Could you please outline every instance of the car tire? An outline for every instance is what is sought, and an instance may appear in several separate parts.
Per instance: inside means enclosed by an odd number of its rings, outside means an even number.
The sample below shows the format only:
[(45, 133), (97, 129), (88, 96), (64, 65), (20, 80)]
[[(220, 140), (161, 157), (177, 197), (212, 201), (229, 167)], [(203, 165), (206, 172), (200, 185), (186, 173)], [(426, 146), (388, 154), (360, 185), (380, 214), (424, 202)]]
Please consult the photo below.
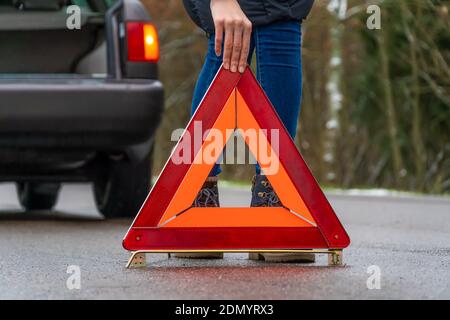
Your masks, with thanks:
[(28, 211), (45, 210), (50, 210), (56, 205), (58, 198), (59, 192), (61, 185), (60, 183), (52, 183), (30, 182), (18, 182), (16, 185), (18, 197), (20, 203), (23, 208)]
[(107, 174), (97, 178), (94, 182), (93, 189), (96, 205), (99, 211), (107, 218), (117, 218), (134, 217), (142, 205), (150, 190), (151, 186), (152, 152), (139, 163), (126, 161), (113, 162), (111, 159), (106, 172)]

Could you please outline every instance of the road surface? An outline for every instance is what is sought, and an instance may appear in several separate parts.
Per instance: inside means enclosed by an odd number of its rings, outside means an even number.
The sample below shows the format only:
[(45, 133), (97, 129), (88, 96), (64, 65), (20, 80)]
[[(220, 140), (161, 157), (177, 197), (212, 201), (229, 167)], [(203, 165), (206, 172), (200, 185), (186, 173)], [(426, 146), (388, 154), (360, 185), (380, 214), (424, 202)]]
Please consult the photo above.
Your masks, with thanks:
[[(124, 269), (129, 253), (122, 249), (121, 241), (131, 222), (129, 219), (106, 221), (95, 210), (89, 186), (78, 184), (64, 186), (56, 213), (22, 213), (18, 206), (13, 185), (0, 185), (0, 299), (241, 299), (384, 299), (388, 298), (411, 299), (450, 299), (450, 198), (403, 196), (398, 197), (380, 196), (354, 196), (332, 193), (328, 197), (352, 238), (352, 245), (344, 251), (345, 267), (337, 268), (327, 267), (326, 256), (319, 256), (316, 264), (310, 265), (266, 263), (246, 260), (246, 254), (226, 254), (224, 260), (204, 260), (168, 259), (166, 254), (150, 255), (148, 259), (149, 267), (145, 269)], [(221, 202), (227, 205), (247, 205), (250, 193), (240, 189), (226, 188), (221, 190)], [(67, 272), (69, 265), (80, 269), (80, 289), (67, 289), (67, 279), (72, 275)], [(369, 289), (367, 283), (373, 288), (377, 284), (372, 276), (380, 270), (380, 289)]]

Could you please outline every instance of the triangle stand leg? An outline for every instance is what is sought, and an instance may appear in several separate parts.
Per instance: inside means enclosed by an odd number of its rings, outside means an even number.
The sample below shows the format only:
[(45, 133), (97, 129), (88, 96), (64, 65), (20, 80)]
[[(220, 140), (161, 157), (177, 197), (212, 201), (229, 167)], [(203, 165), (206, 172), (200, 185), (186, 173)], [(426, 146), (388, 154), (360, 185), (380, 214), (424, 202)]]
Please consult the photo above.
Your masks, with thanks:
[[(281, 249), (279, 250), (214, 250), (214, 252), (231, 253), (249, 253), (250, 260), (260, 260), (259, 255), (263, 253), (303, 253), (324, 254), (328, 254), (328, 266), (334, 267), (338, 267), (345, 266), (343, 262), (343, 249), (309, 249), (301, 250), (303, 249), (289, 250)], [(170, 259), (172, 253), (190, 253), (194, 252), (196, 253), (201, 252), (208, 253), (213, 252), (208, 250), (153, 250), (149, 251), (145, 250), (146, 251), (136, 251), (132, 252), (130, 258), (127, 263), (126, 268), (140, 268), (147, 267), (146, 258), (146, 254), (149, 253), (159, 254), (164, 253), (168, 254), (168, 258)]]
[(146, 261), (146, 256), (145, 252), (137, 251), (131, 253), (131, 255), (126, 266), (128, 268), (140, 268), (145, 267), (147, 266)]
[(330, 250), (329, 249), (330, 253), (328, 257), (328, 265), (331, 266), (344, 266), (343, 259), (343, 250), (341, 249), (337, 249), (335, 250)]

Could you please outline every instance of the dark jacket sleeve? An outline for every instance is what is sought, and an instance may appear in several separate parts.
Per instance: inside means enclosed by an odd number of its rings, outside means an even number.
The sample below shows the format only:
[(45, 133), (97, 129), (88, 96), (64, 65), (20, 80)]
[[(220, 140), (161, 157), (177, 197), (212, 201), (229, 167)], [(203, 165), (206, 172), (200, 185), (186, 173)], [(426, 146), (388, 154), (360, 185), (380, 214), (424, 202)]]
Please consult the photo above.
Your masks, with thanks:
[(199, 17), (195, 4), (196, 3), (192, 0), (183, 0), (183, 4), (187, 12), (190, 17), (194, 22), (197, 26), (202, 27), (200, 18)]

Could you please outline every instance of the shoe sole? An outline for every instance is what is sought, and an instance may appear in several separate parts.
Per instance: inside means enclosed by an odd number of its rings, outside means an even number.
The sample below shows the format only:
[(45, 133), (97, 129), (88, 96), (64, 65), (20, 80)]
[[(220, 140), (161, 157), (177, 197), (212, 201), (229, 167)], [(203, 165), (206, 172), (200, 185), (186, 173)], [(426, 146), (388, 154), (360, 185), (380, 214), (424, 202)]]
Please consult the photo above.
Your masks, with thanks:
[(200, 259), (222, 259), (223, 257), (223, 253), (219, 252), (193, 252), (191, 253), (176, 253), (174, 256), (177, 258)]
[(315, 254), (311, 253), (249, 253), (249, 260), (259, 260), (269, 262), (289, 262), (310, 263), (315, 263)]

